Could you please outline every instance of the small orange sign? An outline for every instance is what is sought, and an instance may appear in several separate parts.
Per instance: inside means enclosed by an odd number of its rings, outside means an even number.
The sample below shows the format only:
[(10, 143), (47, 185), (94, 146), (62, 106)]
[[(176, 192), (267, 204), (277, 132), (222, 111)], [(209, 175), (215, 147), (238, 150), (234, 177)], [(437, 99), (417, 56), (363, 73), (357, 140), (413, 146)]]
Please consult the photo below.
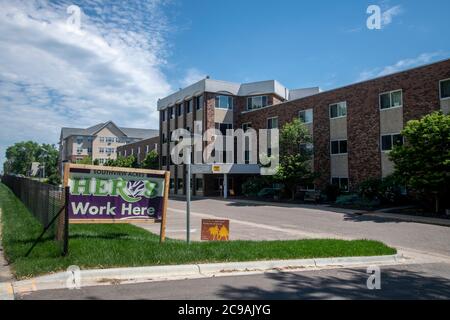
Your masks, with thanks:
[(229, 220), (209, 219), (202, 219), (201, 234), (201, 240), (216, 241), (229, 241)]

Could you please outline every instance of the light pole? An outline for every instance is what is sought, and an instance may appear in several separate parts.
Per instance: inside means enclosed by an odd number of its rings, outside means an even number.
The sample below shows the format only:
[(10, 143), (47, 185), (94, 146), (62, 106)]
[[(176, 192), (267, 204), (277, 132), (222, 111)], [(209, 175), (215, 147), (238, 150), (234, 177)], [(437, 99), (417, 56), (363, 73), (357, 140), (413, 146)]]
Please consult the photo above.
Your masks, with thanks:
[(191, 147), (187, 147), (189, 148), (184, 149), (188, 151), (187, 158), (186, 189), (186, 232), (187, 232), (186, 236), (187, 244), (190, 244), (190, 211), (191, 189)]

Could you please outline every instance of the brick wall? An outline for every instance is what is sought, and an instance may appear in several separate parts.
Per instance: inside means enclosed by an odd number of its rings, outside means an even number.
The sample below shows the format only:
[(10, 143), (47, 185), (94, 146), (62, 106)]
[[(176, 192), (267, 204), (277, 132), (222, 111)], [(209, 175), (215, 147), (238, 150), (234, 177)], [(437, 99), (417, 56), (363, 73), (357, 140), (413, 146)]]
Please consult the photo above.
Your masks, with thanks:
[[(159, 136), (155, 137), (154, 137), (136, 142), (134, 143), (124, 145), (117, 148), (117, 154), (121, 156), (123, 156), (125, 151), (126, 151), (126, 156), (130, 156), (133, 151), (133, 155), (137, 158), (138, 162), (138, 163), (142, 162), (145, 158), (147, 154), (147, 145), (148, 147), (149, 153), (150, 151), (155, 149), (155, 143), (158, 147), (160, 144), (160, 140)], [(138, 153), (139, 147), (140, 149), (140, 153)]]
[(330, 134), (329, 105), (336, 102), (347, 101), (347, 121), (348, 143), (349, 178), (350, 185), (354, 187), (368, 178), (381, 176), (380, 127), (379, 94), (387, 91), (403, 89), (403, 104), (404, 124), (409, 120), (419, 118), (426, 114), (440, 109), (439, 92), (439, 80), (450, 78), (450, 59), (442, 62), (364, 82), (321, 93), (300, 99), (249, 112), (243, 112), (242, 104), (239, 105), (235, 115), (236, 127), (241, 127), (242, 123), (251, 122), (253, 129), (266, 128), (267, 118), (278, 116), (280, 126), (298, 116), (298, 111), (313, 108), (314, 165), (315, 169), (322, 176), (316, 181), (320, 188), (324, 186), (330, 181)]

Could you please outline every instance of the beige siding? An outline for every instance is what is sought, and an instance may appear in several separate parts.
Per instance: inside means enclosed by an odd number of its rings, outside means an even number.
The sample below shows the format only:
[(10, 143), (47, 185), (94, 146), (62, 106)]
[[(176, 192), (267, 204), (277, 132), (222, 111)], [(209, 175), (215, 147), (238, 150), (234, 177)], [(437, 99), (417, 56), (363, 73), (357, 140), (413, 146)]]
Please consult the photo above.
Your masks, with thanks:
[(338, 118), (330, 119), (330, 136), (331, 140), (343, 139), (347, 139), (347, 117), (340, 117), (342, 118)]
[(331, 176), (334, 177), (348, 177), (348, 155), (332, 155), (331, 158)]
[(449, 114), (450, 112), (450, 99), (444, 99), (446, 100), (441, 100), (441, 109), (444, 114)]
[(222, 109), (216, 108), (214, 111), (214, 121), (217, 123), (233, 123), (233, 111), (231, 110)]
[(380, 110), (380, 130), (381, 134), (385, 134), (398, 133), (403, 129), (403, 107), (399, 107), (390, 109)]
[(394, 165), (393, 162), (388, 159), (389, 153), (390, 152), (382, 152), (381, 154), (382, 172), (382, 177), (385, 177), (393, 173), (394, 169)]

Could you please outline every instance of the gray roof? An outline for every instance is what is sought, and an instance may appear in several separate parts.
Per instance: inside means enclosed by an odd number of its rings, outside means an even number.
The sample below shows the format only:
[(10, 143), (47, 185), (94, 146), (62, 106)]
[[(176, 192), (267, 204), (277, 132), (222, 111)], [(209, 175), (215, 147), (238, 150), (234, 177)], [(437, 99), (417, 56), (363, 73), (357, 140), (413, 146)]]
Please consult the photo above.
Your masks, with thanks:
[(153, 129), (130, 128), (120, 127), (116, 126), (113, 121), (109, 121), (105, 123), (100, 123), (90, 127), (84, 129), (82, 128), (77, 128), (63, 127), (61, 130), (61, 139), (65, 139), (70, 136), (78, 135), (83, 136), (91, 136), (93, 135), (107, 125), (111, 123), (124, 133), (124, 135), (131, 138), (146, 139), (154, 137), (159, 135), (159, 130)]

